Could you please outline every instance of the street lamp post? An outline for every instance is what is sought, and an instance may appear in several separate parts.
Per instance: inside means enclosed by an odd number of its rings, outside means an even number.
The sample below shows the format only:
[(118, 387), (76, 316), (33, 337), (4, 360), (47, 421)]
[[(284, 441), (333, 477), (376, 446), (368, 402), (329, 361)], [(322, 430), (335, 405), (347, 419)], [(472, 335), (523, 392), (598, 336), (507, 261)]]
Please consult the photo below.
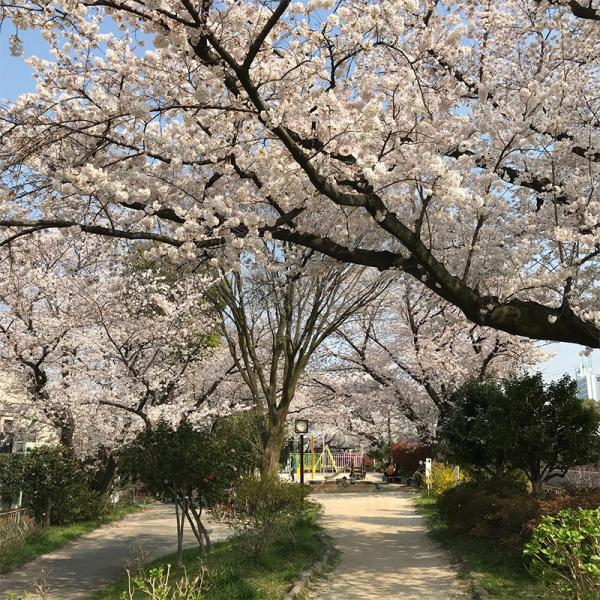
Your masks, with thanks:
[(295, 419), (294, 429), (296, 433), (300, 434), (300, 481), (301, 485), (304, 485), (304, 434), (308, 433), (309, 424), (308, 420), (304, 419)]

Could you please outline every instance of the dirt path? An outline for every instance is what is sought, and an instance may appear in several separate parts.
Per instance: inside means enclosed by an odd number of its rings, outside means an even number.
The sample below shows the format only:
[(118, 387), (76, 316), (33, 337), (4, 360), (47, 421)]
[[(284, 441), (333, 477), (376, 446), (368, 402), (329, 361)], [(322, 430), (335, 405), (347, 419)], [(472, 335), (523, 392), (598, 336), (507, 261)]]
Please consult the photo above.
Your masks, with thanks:
[(327, 600), (373, 600), (377, 599), (428, 600), (445, 600), (463, 597), (461, 587), (445, 553), (428, 538), (423, 520), (417, 513), (411, 499), (414, 495), (407, 491), (398, 490), (391, 492), (323, 494), (315, 497), (323, 504), (325, 512), (324, 525), (342, 554), (340, 562), (330, 576), (316, 585), (311, 593), (312, 599)]
[[(175, 517), (174, 508), (162, 505), (157, 505), (140, 513), (131, 515), (120, 521), (98, 529), (68, 544), (62, 548), (40, 557), (16, 571), (0, 576), (0, 600), (7, 600), (11, 592), (18, 593), (33, 590), (33, 581), (39, 578), (42, 571), (46, 574), (50, 600), (77, 600), (82, 599), (121, 576), (125, 568), (141, 547), (148, 558), (152, 559), (175, 552), (176, 548)], [(227, 537), (227, 530), (223, 525), (210, 523), (208, 528), (212, 530), (211, 539), (216, 541)], [(188, 547), (194, 545), (193, 534), (188, 530), (186, 534)]]

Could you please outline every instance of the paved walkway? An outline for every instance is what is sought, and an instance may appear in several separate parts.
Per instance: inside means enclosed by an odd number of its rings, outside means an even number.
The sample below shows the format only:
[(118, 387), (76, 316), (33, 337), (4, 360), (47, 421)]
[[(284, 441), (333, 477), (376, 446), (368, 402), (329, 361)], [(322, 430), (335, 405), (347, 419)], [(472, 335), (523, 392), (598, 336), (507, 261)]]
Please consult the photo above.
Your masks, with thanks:
[(334, 493), (315, 496), (324, 506), (324, 525), (342, 554), (341, 560), (329, 577), (314, 586), (311, 598), (321, 600), (373, 600), (377, 599), (428, 600), (446, 600), (463, 597), (461, 587), (445, 553), (428, 538), (423, 520), (417, 513), (411, 500), (413, 493), (400, 490), (365, 493)]
[[(78, 600), (86, 597), (124, 574), (124, 569), (135, 557), (141, 547), (145, 556), (151, 560), (176, 551), (176, 523), (174, 507), (156, 505), (140, 513), (135, 514), (96, 530), (68, 544), (62, 548), (38, 558), (17, 571), (0, 576), (0, 600), (8, 600), (10, 592), (33, 591), (33, 583), (44, 571), (49, 589), (48, 600)], [(216, 541), (227, 537), (227, 528), (220, 524), (210, 523), (208, 528), (212, 530), (211, 539)], [(195, 541), (191, 530), (186, 529), (186, 546), (193, 546)]]

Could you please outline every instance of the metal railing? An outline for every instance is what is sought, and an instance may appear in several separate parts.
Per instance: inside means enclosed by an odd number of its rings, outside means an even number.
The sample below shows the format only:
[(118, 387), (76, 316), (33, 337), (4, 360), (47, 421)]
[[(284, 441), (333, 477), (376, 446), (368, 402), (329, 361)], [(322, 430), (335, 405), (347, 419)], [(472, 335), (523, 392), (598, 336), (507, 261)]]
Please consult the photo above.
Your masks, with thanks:
[(16, 523), (19, 524), (24, 517), (28, 514), (26, 509), (21, 508), (19, 509), (15, 509), (8, 511), (0, 512), (0, 522)]

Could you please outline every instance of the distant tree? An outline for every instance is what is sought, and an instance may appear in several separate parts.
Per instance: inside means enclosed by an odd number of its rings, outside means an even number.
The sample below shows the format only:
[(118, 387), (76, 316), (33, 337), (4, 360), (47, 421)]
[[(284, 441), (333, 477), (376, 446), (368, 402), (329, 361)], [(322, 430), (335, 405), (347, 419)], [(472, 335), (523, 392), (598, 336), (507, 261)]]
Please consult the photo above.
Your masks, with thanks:
[(161, 420), (154, 428), (142, 430), (133, 442), (120, 453), (119, 470), (128, 479), (140, 481), (150, 492), (166, 502), (175, 503), (177, 519), (177, 565), (182, 565), (183, 537), (184, 526), (187, 519), (201, 549), (210, 549), (211, 544), (209, 534), (202, 520), (203, 511), (223, 501), (229, 488), (243, 469), (238, 468), (235, 447), (228, 446), (229, 436), (219, 437), (212, 431), (195, 429), (189, 422), (183, 422), (175, 428)]
[(600, 451), (600, 416), (596, 410), (578, 399), (576, 382), (567, 376), (558, 381), (545, 384), (540, 373), (498, 381), (488, 380), (467, 382), (452, 397), (452, 409), (443, 416), (438, 434), (450, 457), (460, 464), (498, 476), (510, 469), (522, 469), (531, 481), (534, 492), (539, 492), (544, 484), (555, 475), (564, 475), (571, 466), (596, 461)]
[(582, 401), (584, 402), (583, 403), (586, 407), (590, 408), (594, 411), (600, 416), (600, 401), (595, 400), (591, 399), (586, 399)]

